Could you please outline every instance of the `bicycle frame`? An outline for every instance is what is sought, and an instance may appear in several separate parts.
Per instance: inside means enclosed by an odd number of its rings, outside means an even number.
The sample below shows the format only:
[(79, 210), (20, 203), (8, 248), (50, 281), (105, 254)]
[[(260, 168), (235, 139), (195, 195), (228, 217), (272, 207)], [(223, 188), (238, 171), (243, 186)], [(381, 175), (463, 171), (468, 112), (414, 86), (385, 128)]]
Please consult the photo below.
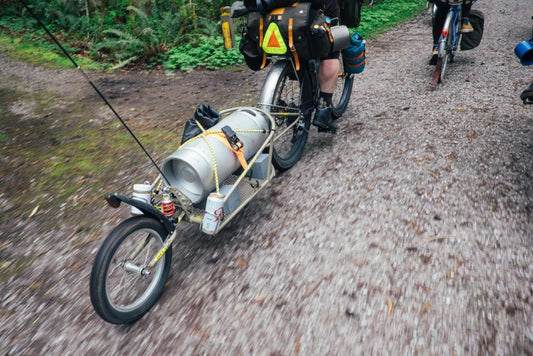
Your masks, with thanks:
[[(457, 50), (457, 46), (459, 42), (460, 33), (458, 34), (456, 30), (458, 22), (461, 16), (462, 6), (462, 2), (451, 5), (446, 17), (439, 40), (439, 58), (445, 55), (447, 50), (448, 52), (453, 53)], [(452, 39), (452, 48), (446, 48), (447, 39), (450, 34), (449, 31), (451, 27), (452, 31), (451, 33)]]
[[(269, 80), (270, 76), (277, 78), (283, 70), (285, 66), (290, 65), (295, 76), (298, 80), (302, 89), (300, 93), (300, 101), (302, 105), (299, 113), (287, 113), (283, 112), (271, 113), (272, 116), (294, 116), (299, 117), (302, 115), (311, 115), (318, 98), (318, 82), (317, 71), (318, 65), (317, 61), (310, 61), (303, 63), (299, 71), (296, 69), (293, 59), (289, 57), (282, 57), (280, 58), (273, 58), (275, 61), (267, 76), (263, 90), (264, 93), (273, 93), (276, 89), (277, 80)], [(257, 106), (266, 110), (272, 108), (278, 108), (269, 103), (267, 99), (260, 97)], [(274, 141), (279, 137), (289, 130), (293, 129), (294, 125), (299, 124), (297, 119), (291, 125), (285, 126), (282, 131), (277, 132)]]
[(430, 84), (434, 86), (441, 82), (444, 77), (448, 61), (453, 61), (454, 56), (460, 42), (461, 33), (457, 31), (458, 24), (461, 18), (462, 10), (462, 0), (457, 0), (450, 3), (450, 7), (446, 16), (439, 40), (438, 58), (434, 73), (432, 78)]

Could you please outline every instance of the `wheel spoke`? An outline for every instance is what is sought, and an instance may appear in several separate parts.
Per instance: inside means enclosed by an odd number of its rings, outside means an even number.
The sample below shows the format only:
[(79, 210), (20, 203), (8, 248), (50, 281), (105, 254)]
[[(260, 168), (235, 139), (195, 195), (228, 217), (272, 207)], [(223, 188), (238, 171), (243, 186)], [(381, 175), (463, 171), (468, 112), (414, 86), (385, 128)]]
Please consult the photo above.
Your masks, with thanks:
[(149, 242), (151, 238), (151, 234), (147, 234), (149, 235), (139, 244), (135, 248), (132, 252), (128, 259), (130, 260), (134, 260), (141, 251), (146, 247)]

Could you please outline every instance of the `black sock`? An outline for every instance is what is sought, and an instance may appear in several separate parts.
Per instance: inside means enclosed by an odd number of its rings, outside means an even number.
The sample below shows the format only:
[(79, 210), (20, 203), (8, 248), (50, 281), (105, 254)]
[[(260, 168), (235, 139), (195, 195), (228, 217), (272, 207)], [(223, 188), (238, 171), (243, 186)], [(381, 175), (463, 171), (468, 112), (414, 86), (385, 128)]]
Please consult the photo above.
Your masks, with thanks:
[(332, 99), (333, 93), (327, 93), (320, 91), (320, 97), (323, 99), (324, 103), (324, 104), (331, 103), (332, 101)]

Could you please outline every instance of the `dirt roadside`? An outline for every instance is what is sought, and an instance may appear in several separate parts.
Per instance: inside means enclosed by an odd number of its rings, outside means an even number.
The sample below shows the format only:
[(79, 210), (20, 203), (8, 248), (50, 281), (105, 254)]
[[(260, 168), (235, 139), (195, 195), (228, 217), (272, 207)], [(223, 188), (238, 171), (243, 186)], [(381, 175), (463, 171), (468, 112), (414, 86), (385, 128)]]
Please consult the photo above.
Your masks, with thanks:
[[(368, 43), (366, 71), (358, 77), (348, 112), (340, 121), (341, 131), (335, 136), (312, 133), (301, 161), (291, 170), (279, 176), (227, 229), (212, 239), (201, 234), (195, 226), (186, 227), (176, 244), (170, 277), (160, 301), (145, 317), (130, 327), (105, 324), (93, 313), (88, 296), (88, 279), (92, 261), (104, 235), (128, 213), (107, 209), (97, 196), (89, 198), (82, 214), (73, 217), (66, 206), (37, 212), (34, 219), (27, 215), (39, 202), (31, 202), (23, 215), (13, 214), (18, 208), (9, 201), (13, 190), (32, 189), (39, 176), (25, 177), (24, 167), (39, 166), (39, 158), (11, 155), (7, 144), (3, 145), (0, 172), (5, 189), (1, 194), (0, 289), (0, 353), (10, 355), (138, 354), (231, 355), (480, 354), (533, 355), (533, 110), (521, 104), (517, 96), (531, 78), (531, 70), (520, 66), (511, 50), (531, 33), (530, 0), (477, 2), (487, 19), (483, 44), (474, 51), (459, 52), (445, 83), (435, 91), (426, 90), (432, 69), (426, 64), (430, 50), (429, 18), (421, 15)], [(181, 74), (150, 73), (90, 74), (93, 79), (136, 130), (155, 127), (176, 129), (200, 102), (221, 108), (254, 103), (264, 74), (243, 70)], [(16, 125), (25, 144), (60, 145), (67, 141), (49, 135), (63, 118), (93, 118), (91, 125), (107, 125), (112, 120), (76, 70), (51, 70), (15, 63), (0, 53), (2, 130)], [(115, 176), (104, 185), (129, 188), (132, 177), (152, 173), (148, 164), (142, 159), (113, 168), (112, 174), (96, 174), (86, 180)], [(157, 158), (169, 152), (155, 150)]]

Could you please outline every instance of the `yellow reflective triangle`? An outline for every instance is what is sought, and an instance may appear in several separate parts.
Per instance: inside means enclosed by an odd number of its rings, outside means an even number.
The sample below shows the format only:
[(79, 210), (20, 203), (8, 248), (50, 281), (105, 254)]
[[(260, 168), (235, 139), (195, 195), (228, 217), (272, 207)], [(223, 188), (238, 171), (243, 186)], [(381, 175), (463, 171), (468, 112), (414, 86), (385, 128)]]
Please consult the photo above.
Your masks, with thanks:
[(287, 47), (284, 40), (279, 28), (276, 23), (272, 22), (269, 25), (265, 33), (264, 39), (262, 44), (262, 48), (265, 53), (271, 54), (282, 55), (287, 52)]

